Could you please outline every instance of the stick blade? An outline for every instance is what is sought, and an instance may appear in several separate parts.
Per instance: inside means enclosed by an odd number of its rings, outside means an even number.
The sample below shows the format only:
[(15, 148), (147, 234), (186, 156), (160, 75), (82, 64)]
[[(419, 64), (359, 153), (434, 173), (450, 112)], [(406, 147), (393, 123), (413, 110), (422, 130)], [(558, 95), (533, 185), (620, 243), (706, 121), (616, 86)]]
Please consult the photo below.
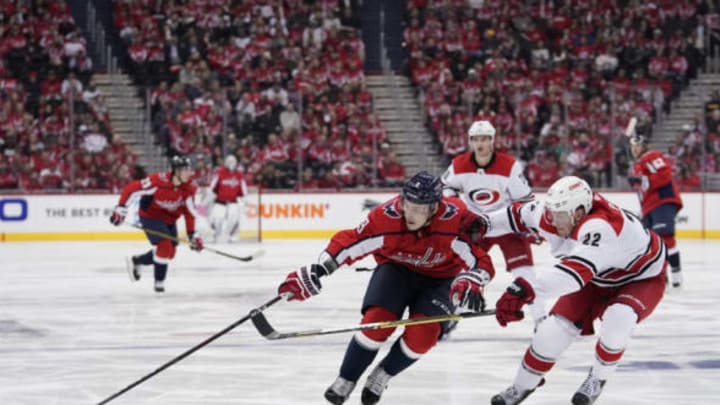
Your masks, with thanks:
[(271, 340), (277, 339), (279, 337), (279, 333), (270, 325), (266, 318), (261, 312), (257, 311), (258, 312), (251, 312), (251, 320), (253, 324), (259, 333), (265, 338)]

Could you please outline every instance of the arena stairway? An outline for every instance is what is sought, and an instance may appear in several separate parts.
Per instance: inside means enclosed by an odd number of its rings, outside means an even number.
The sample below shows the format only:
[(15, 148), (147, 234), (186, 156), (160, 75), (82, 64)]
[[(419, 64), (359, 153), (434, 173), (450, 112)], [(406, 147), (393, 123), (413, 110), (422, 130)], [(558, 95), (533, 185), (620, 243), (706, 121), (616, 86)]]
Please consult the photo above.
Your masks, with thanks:
[(425, 117), (408, 77), (391, 74), (367, 76), (367, 85), (374, 98), (374, 108), (386, 131), (388, 139), (398, 158), (406, 168), (408, 175), (421, 170), (426, 170), (438, 175), (444, 171), (445, 162), (433, 137), (424, 125)]
[[(691, 80), (689, 84), (671, 104), (670, 113), (654, 125), (651, 143), (652, 148), (667, 152), (669, 147), (674, 143), (676, 138), (683, 133), (683, 125), (693, 124), (695, 117), (699, 115), (704, 121), (704, 113), (705, 103), (710, 99), (710, 93), (714, 90), (720, 90), (720, 74), (714, 73), (699, 73), (696, 79)], [(704, 179), (705, 188), (720, 190), (720, 176), (716, 173), (701, 174)]]
[(165, 160), (162, 148), (154, 142), (154, 136), (150, 131), (145, 104), (137, 95), (138, 90), (127, 74), (107, 74), (95, 73), (94, 79), (98, 87), (105, 96), (110, 116), (111, 125), (115, 134), (126, 143), (130, 144), (139, 157), (140, 163), (149, 173), (165, 169)]

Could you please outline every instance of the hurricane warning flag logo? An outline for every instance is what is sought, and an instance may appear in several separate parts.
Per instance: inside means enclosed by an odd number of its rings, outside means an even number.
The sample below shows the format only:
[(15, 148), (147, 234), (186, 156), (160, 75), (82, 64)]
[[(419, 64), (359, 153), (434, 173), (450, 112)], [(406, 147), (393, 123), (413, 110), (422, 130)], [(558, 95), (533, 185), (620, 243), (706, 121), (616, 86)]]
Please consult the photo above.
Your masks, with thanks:
[(470, 200), (474, 203), (478, 205), (484, 206), (491, 205), (499, 201), (500, 197), (500, 193), (496, 190), (484, 189), (478, 189), (470, 192), (469, 194)]

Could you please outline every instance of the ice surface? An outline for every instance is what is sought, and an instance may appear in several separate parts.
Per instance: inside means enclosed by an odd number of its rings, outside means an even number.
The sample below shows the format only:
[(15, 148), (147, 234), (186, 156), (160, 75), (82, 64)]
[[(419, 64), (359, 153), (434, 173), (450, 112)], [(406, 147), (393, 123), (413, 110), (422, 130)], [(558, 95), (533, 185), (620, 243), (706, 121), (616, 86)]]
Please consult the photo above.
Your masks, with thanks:
[[(205, 252), (198, 254), (181, 246), (170, 268), (165, 294), (153, 293), (151, 267), (145, 268), (141, 282), (131, 283), (124, 269), (124, 256), (146, 251), (149, 245), (141, 242), (0, 243), (0, 404), (94, 404), (130, 384), (244, 316), (248, 311), (273, 297), (277, 286), (287, 272), (315, 260), (325, 241), (265, 241), (266, 256), (246, 264)], [(597, 404), (715, 404), (720, 400), (720, 323), (717, 312), (720, 302), (720, 242), (680, 240), (686, 286), (680, 291), (670, 291), (651, 318), (639, 326), (617, 373), (608, 382)], [(114, 400), (112, 404), (323, 404), (322, 392), (336, 377), (350, 334), (267, 342), (260, 337), (248, 321), (216, 341)], [(421, 360), (391, 381), (381, 404), (488, 404), (491, 396), (510, 385), (520, 359), (530, 339), (532, 326), (530, 320), (501, 329), (491, 317), (463, 321), (449, 341), (442, 342)], [(323, 293), (307, 302), (278, 303), (265, 313), (277, 330), (288, 331), (318, 327), (340, 327), (358, 324), (362, 295), (370, 273), (343, 268), (324, 281)], [(592, 363), (595, 340), (587, 338), (575, 342), (547, 377), (547, 384), (536, 391), (525, 404), (567, 404)], [(498, 275), (486, 292), (491, 307), (510, 279), (498, 263)], [(238, 244), (215, 246), (240, 255), (250, 254), (257, 245)], [(537, 262), (543, 267), (553, 264), (545, 246), (535, 248)], [(347, 403), (358, 404), (364, 377)], [(384, 345), (378, 361), (390, 346)]]

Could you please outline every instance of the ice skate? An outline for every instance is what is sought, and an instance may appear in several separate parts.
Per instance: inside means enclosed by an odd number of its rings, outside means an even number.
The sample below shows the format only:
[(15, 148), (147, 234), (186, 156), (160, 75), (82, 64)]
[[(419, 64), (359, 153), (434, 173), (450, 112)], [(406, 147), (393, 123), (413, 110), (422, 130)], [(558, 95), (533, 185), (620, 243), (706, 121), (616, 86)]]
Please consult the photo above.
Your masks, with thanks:
[(504, 391), (492, 397), (491, 401), (491, 405), (515, 405), (520, 403), (530, 395), (535, 390), (523, 390), (513, 385), (508, 388)]
[(154, 288), (155, 292), (161, 293), (165, 292), (165, 290), (164, 281), (160, 281), (156, 280), (154, 284)]
[(134, 256), (129, 256), (131, 257), (126, 257), (126, 269), (131, 281), (134, 282), (141, 280), (140, 264), (137, 264)]
[(590, 373), (573, 397), (571, 401), (573, 405), (589, 405), (594, 403), (601, 393), (606, 382), (605, 380), (601, 380), (595, 377)]
[(361, 402), (364, 405), (373, 405), (378, 403), (383, 392), (387, 387), (387, 383), (392, 376), (387, 373), (381, 366), (377, 366), (368, 377), (365, 386), (362, 391)]
[(673, 288), (677, 288), (681, 287), (683, 282), (683, 278), (681, 270), (679, 268), (677, 269), (672, 269), (669, 274), (669, 281), (671, 285)]
[(350, 394), (354, 388), (356, 384), (355, 382), (349, 381), (342, 377), (338, 376), (331, 386), (325, 391), (324, 396), (326, 400), (335, 405), (340, 405), (344, 403), (348, 398)]

